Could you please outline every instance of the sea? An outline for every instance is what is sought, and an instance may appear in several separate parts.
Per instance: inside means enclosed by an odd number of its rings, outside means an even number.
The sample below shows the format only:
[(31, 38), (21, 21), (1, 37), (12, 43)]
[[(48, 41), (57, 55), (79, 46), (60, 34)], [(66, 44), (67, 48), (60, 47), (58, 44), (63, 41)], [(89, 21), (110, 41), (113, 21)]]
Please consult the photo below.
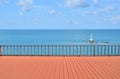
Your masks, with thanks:
[(87, 42), (90, 38), (90, 34), (92, 34), (92, 38), (97, 42), (101, 42), (108, 41), (115, 43), (119, 43), (120, 41), (120, 29), (93, 29), (89, 30), (87, 29), (83, 29), (81, 30), (0, 30), (0, 44), (3, 45), (9, 45), (13, 44), (11, 45), (18, 44), (48, 44), (46, 45), (51, 44), (79, 44)]
[[(2, 45), (5, 47), (2, 47), (2, 55), (36, 55), (66, 55), (66, 51), (68, 51), (68, 54), (71, 55), (75, 55), (79, 54), (84, 55), (91, 55), (91, 54), (90, 50), (92, 51), (92, 55), (94, 55), (95, 52), (93, 51), (95, 50), (92, 46), (92, 49), (88, 48), (89, 49), (85, 48), (80, 50), (80, 47), (72, 47), (68, 48), (62, 47), (64, 48), (60, 47), (58, 50), (58, 47), (53, 47), (55, 48), (50, 47), (49, 51), (48, 49), (47, 51), (48, 47), (37, 48), (37, 47), (19, 47), (9, 47), (6, 45), (79, 45), (88, 43), (90, 38), (92, 38), (93, 39), (95, 43), (101, 43), (108, 42), (106, 43), (116, 44), (114, 43), (120, 44), (120, 29), (87, 29), (65, 30), (47, 30), (43, 29), (45, 30), (0, 30), (0, 43), (1, 47)], [(106, 51), (106, 55), (110, 54), (113, 55), (119, 55), (120, 53), (118, 45), (117, 47), (103, 47), (103, 49), (100, 47), (97, 48), (97, 51), (102, 53), (96, 53), (96, 55), (100, 55), (98, 54), (104, 55)], [(108, 51), (112, 50), (111, 51), (111, 52)], [(101, 51), (99, 50), (102, 49)], [(83, 52), (80, 52), (81, 51)], [(78, 52), (80, 53), (77, 53)]]

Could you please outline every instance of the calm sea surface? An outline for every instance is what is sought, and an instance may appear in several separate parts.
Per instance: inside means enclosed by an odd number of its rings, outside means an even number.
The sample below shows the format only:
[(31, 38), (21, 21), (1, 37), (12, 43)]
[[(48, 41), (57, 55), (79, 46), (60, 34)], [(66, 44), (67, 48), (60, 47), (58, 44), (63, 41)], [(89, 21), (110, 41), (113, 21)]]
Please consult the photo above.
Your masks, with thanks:
[(80, 44), (80, 43), (88, 41), (90, 37), (90, 34), (93, 34), (93, 37), (95, 41), (106, 41), (119, 42), (120, 40), (120, 30), (116, 30), (118, 29), (114, 30), (0, 30), (0, 44), (4, 45), (9, 44)]

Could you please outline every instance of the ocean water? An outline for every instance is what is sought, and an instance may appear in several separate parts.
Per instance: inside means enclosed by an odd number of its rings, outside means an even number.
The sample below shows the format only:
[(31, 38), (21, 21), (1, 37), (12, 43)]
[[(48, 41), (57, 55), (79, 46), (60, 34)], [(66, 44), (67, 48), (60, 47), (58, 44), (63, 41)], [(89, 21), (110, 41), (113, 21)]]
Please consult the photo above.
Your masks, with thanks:
[(0, 44), (3, 45), (24, 44), (48, 44), (46, 45), (51, 44), (79, 44), (84, 43), (88, 41), (90, 37), (90, 34), (93, 34), (93, 39), (97, 42), (109, 41), (113, 43), (119, 43), (120, 41), (120, 29), (113, 29), (109, 30), (105, 29), (104, 31), (104, 29), (98, 30), (100, 29), (97, 29), (93, 30), (0, 30)]

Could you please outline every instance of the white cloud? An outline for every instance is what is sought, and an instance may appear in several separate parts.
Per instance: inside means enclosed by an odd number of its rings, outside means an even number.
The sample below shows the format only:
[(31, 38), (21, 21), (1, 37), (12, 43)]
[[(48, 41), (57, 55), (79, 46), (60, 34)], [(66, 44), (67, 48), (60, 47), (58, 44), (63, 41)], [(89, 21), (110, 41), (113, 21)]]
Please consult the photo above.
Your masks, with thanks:
[(35, 24), (40, 24), (41, 23), (40, 19), (35, 17), (35, 18), (32, 19), (32, 23)]
[(9, 4), (9, 0), (5, 0), (4, 2), (5, 4)]
[(62, 12), (54, 10), (55, 9), (48, 9), (48, 14), (57, 15), (62, 15)]
[(97, 13), (98, 15), (98, 11), (93, 11), (92, 14), (96, 15)]
[(74, 25), (80, 25), (80, 22), (79, 21), (67, 20), (66, 19), (66, 23)]
[(69, 8), (73, 8), (84, 7), (82, 8), (87, 7), (89, 6), (89, 5), (87, 1), (85, 0), (65, 0), (65, 2), (64, 6)]
[(33, 0), (19, 0), (17, 4), (20, 6), (22, 11), (30, 11), (32, 9), (33, 5)]
[(108, 13), (113, 11), (114, 10), (116, 9), (112, 6), (107, 6), (109, 7), (104, 7), (104, 8), (92, 11), (91, 13), (95, 15), (95, 14), (104, 13)]
[(56, 11), (52, 9), (47, 11), (49, 12), (47, 13), (51, 14), (55, 14), (56, 12)]
[(96, 4), (95, 5), (99, 6), (99, 1), (98, 0), (94, 0), (92, 1)]
[(103, 12), (107, 13), (113, 11), (115, 8), (113, 6), (109, 6), (104, 8), (100, 11)]
[(22, 12), (20, 12), (19, 15), (22, 16), (25, 14)]
[(2, 4), (2, 0), (0, 0), (0, 6)]
[(117, 24), (120, 23), (120, 15), (116, 16), (114, 16), (110, 18), (105, 19), (104, 21), (105, 21), (109, 22), (113, 24)]
[(9, 4), (9, 0), (0, 0), (0, 5), (5, 4)]
[(79, 25), (81, 23), (77, 21), (76, 21), (72, 23), (76, 24), (74, 25)]
[(120, 21), (120, 16), (115, 16), (111, 18), (113, 19), (112, 20)]

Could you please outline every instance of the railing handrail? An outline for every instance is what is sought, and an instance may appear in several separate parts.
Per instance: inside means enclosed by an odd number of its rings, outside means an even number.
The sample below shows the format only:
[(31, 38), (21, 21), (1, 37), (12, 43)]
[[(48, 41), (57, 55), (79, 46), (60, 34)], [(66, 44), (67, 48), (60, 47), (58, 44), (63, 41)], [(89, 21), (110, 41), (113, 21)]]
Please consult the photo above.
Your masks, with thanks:
[(92, 46), (96, 45), (94, 46), (107, 45), (120, 45), (120, 44), (10, 44), (6, 45), (0, 45), (1, 46), (82, 46), (80, 45), (85, 46), (91, 46), (94, 45)]

